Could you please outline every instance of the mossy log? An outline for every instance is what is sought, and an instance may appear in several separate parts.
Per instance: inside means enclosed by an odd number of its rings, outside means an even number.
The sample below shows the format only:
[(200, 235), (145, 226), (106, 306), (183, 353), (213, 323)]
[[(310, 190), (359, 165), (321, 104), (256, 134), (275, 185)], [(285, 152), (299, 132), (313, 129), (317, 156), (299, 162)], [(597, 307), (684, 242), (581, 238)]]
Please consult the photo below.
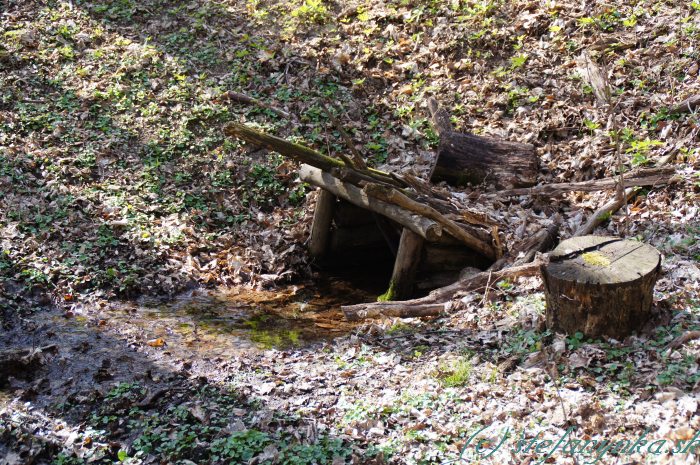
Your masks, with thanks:
[(650, 319), (653, 300), (653, 290), (661, 268), (661, 254), (648, 244), (612, 237), (592, 236), (580, 236), (561, 242), (550, 255), (550, 262), (542, 267), (542, 274), (545, 287), (547, 325), (551, 330), (571, 334), (579, 332), (590, 338), (611, 337), (620, 340), (641, 328)]

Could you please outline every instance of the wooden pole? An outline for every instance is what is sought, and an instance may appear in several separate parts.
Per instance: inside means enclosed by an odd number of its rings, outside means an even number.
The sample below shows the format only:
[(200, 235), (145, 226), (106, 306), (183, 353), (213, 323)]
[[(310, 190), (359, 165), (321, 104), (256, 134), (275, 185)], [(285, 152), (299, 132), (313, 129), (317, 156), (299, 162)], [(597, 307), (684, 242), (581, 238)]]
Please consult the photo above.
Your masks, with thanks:
[(299, 171), (300, 179), (327, 190), (342, 199), (361, 207), (382, 215), (409, 229), (429, 241), (433, 242), (438, 240), (442, 235), (442, 227), (436, 222), (424, 217), (412, 213), (397, 206), (369, 197), (359, 188), (351, 184), (341, 181), (330, 174), (317, 168), (307, 165), (302, 165)]
[(309, 245), (309, 251), (312, 257), (319, 258), (324, 256), (327, 250), (329, 241), (331, 224), (337, 200), (336, 196), (324, 189), (320, 189), (317, 200), (312, 224)]
[(413, 286), (416, 273), (420, 260), (424, 239), (407, 228), (404, 228), (401, 235), (397, 254), (389, 287), (386, 293), (378, 298), (379, 301), (388, 301), (409, 298), (413, 290)]

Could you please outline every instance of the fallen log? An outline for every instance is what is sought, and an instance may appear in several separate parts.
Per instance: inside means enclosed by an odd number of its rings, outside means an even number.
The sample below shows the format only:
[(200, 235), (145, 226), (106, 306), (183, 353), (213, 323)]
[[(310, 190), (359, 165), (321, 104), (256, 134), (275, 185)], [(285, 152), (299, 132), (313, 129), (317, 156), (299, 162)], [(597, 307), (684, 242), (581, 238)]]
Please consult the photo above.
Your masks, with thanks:
[(427, 218), (409, 212), (395, 205), (371, 198), (359, 188), (351, 184), (343, 182), (330, 174), (317, 168), (305, 164), (300, 167), (299, 174), (301, 180), (322, 188), (343, 199), (353, 204), (382, 215), (409, 229), (423, 238), (432, 242), (437, 241), (442, 235), (442, 227), (436, 222)]
[(404, 195), (395, 189), (375, 184), (368, 184), (363, 188), (363, 192), (370, 196), (396, 205), (439, 223), (445, 231), (472, 249), (491, 259), (497, 259), (502, 253), (491, 245), (485, 242), (471, 234), (462, 226), (444, 216), (432, 207), (413, 200)]
[(444, 312), (449, 300), (458, 292), (469, 292), (482, 289), (490, 283), (495, 283), (503, 279), (513, 279), (518, 277), (539, 275), (541, 266), (545, 263), (545, 260), (537, 260), (528, 264), (492, 272), (482, 272), (456, 282), (448, 286), (434, 290), (426, 297), (402, 301), (388, 302), (376, 302), (344, 306), (340, 307), (348, 320), (355, 321), (370, 318), (377, 318), (382, 316), (408, 318), (413, 317), (435, 316)]
[[(613, 189), (618, 185), (620, 179), (617, 177), (604, 179), (567, 183), (555, 183), (523, 188), (504, 190), (490, 194), (485, 194), (488, 196), (499, 196), (542, 195), (555, 196), (577, 191), (580, 192), (590, 192)], [(674, 167), (663, 167), (659, 168), (641, 168), (631, 172), (623, 178), (626, 187), (635, 187), (664, 185), (672, 181), (672, 176), (675, 171)]]
[(351, 166), (342, 161), (322, 154), (312, 149), (256, 130), (247, 126), (236, 123), (229, 123), (222, 129), (225, 135), (238, 138), (255, 145), (281, 154), (325, 171), (331, 171), (335, 169), (344, 169), (353, 172), (356, 177), (397, 186), (401, 185), (400, 181), (388, 174), (372, 168), (358, 169)]
[(466, 133), (460, 133), (453, 130), (448, 113), (439, 107), (436, 100), (431, 98), (427, 103), (434, 127), (440, 138), (437, 154), (430, 173), (430, 181), (435, 182), (445, 181), (451, 185), (462, 186), (469, 184), (476, 185), (487, 181), (492, 182), (499, 188), (507, 188), (533, 185), (536, 181), (537, 173), (537, 159), (534, 146), (529, 144), (513, 142)]

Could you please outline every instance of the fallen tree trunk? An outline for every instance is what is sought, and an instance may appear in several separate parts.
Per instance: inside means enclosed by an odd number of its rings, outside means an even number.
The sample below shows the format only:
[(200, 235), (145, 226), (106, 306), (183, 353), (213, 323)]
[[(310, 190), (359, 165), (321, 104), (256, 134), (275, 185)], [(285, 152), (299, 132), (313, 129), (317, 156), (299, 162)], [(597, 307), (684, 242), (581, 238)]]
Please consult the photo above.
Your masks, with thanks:
[(479, 136), (473, 134), (456, 132), (451, 127), (449, 115), (444, 109), (440, 109), (435, 99), (429, 99), (428, 105), (434, 127), (440, 138), (437, 155), (430, 174), (430, 181), (435, 182), (445, 181), (452, 185), (461, 186), (469, 184), (475, 185), (488, 181), (501, 188), (535, 185), (537, 173), (537, 158), (533, 145)]
[(434, 290), (426, 297), (402, 301), (390, 302), (378, 302), (359, 304), (341, 307), (347, 319), (353, 321), (383, 316), (408, 318), (415, 317), (435, 316), (443, 313), (449, 300), (458, 292), (469, 292), (482, 289), (490, 283), (494, 284), (503, 279), (513, 279), (518, 277), (539, 275), (541, 266), (546, 262), (542, 260), (537, 260), (528, 264), (492, 272), (482, 272), (470, 277), (458, 281), (448, 286)]
[(300, 179), (327, 190), (336, 196), (358, 206), (382, 215), (409, 229), (428, 241), (437, 241), (442, 235), (442, 227), (436, 222), (422, 216), (413, 214), (395, 205), (371, 198), (359, 188), (351, 184), (341, 181), (325, 171), (308, 165), (302, 165), (299, 171)]
[[(619, 177), (568, 183), (555, 183), (523, 188), (505, 190), (486, 195), (494, 196), (545, 195), (553, 196), (560, 195), (576, 191), (579, 192), (589, 192), (614, 189), (619, 182)], [(675, 171), (673, 167), (664, 167), (660, 168), (644, 168), (633, 171), (623, 178), (626, 187), (633, 187), (663, 185), (670, 182)]]

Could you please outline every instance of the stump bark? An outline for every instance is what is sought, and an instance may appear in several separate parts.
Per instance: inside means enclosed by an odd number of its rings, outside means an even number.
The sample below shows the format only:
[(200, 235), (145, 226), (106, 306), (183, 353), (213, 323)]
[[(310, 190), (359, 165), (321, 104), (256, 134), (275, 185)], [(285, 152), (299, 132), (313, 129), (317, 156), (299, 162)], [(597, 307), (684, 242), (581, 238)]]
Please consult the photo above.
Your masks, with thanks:
[(596, 338), (605, 336), (617, 339), (621, 339), (640, 329), (649, 320), (653, 299), (653, 289), (661, 268), (661, 255), (655, 248), (643, 243), (613, 237), (591, 236), (580, 236), (563, 241), (550, 255), (550, 263), (542, 266), (542, 275), (545, 287), (547, 325), (551, 330), (571, 334), (581, 331), (586, 337)]

